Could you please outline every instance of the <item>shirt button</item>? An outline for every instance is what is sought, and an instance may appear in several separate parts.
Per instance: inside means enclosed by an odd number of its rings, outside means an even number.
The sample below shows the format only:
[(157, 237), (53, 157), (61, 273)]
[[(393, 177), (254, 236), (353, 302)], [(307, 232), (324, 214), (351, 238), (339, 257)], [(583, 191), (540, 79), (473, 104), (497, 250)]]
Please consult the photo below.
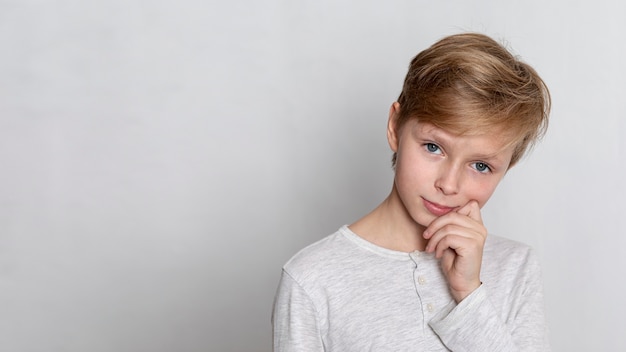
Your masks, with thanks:
[(432, 313), (434, 311), (434, 307), (433, 305), (429, 303), (429, 304), (426, 305), (427, 310)]
[(418, 278), (418, 282), (421, 286), (422, 285), (426, 283), (426, 280), (424, 276), (419, 276)]

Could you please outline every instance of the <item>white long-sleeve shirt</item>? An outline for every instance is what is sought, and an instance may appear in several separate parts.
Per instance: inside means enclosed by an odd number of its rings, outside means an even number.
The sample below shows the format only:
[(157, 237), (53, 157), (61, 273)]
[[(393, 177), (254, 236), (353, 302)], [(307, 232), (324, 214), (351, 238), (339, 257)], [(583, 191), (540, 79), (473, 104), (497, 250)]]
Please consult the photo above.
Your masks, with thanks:
[(376, 246), (353, 233), (346, 225), (335, 233), (303, 249), (285, 264), (275, 301), (272, 319), (274, 331), (274, 352), (305, 352), (327, 351), (355, 352), (374, 351), (499, 351), (549, 351), (543, 308), (543, 295), (539, 263), (530, 248), (520, 243), (491, 235), (487, 237), (483, 254), (481, 277), (482, 285), (457, 305), (452, 298), (438, 261), (433, 254), (418, 251), (409, 253), (395, 251)]

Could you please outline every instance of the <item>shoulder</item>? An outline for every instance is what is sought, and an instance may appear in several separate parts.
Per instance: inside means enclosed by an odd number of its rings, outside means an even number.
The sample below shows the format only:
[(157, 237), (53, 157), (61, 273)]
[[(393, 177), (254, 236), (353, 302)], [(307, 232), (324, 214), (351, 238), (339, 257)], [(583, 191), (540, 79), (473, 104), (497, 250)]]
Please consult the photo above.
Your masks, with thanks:
[(534, 250), (526, 244), (505, 238), (493, 235), (489, 235), (485, 244), (483, 256), (483, 265), (482, 274), (487, 279), (498, 280), (502, 280), (510, 282), (516, 282), (526, 277), (539, 275), (540, 269), (539, 262)]
[(512, 262), (523, 261), (534, 258), (534, 252), (531, 247), (523, 243), (494, 235), (489, 235), (487, 238), (484, 249), (484, 255), (491, 261), (500, 263), (505, 262)]
[(341, 228), (336, 232), (302, 249), (287, 261), (282, 270), (297, 281), (304, 281), (311, 276), (319, 275), (329, 271), (329, 269), (339, 267), (341, 262), (350, 259), (351, 243), (344, 236)]

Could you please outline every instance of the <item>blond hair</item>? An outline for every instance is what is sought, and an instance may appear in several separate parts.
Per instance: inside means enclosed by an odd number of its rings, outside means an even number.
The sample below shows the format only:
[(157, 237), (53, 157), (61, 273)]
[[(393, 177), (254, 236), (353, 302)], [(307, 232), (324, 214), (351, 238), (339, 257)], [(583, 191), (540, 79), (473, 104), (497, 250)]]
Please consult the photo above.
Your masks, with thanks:
[[(510, 166), (518, 162), (530, 147), (543, 136), (547, 127), (551, 101), (548, 88), (533, 68), (522, 62), (494, 40), (485, 35), (474, 33), (465, 33), (446, 37), (420, 53), (411, 61), (398, 102), (400, 106), (397, 123), (398, 130), (410, 119), (414, 118), (421, 122), (429, 123), (444, 130), (459, 134), (479, 134), (494, 130), (505, 131), (510, 141), (515, 147)], [(396, 153), (392, 162), (395, 167)]]

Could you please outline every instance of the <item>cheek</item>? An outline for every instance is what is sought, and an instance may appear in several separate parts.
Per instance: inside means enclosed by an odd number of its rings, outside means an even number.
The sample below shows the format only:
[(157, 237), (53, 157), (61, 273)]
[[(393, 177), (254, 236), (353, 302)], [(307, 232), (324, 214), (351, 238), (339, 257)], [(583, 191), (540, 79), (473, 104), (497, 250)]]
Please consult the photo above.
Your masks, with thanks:
[(412, 168), (408, 167), (405, 165), (398, 164), (396, 168), (395, 179), (396, 184), (400, 190), (412, 191), (416, 184), (420, 184), (419, 173), (413, 171)]
[(406, 153), (399, 158), (396, 165), (395, 175), (396, 181), (407, 187), (415, 188), (414, 187), (422, 186), (427, 183), (432, 177), (430, 174), (432, 168), (428, 167), (417, 155)]
[(466, 188), (466, 195), (468, 199), (475, 200), (478, 202), (480, 207), (482, 208), (490, 198), (495, 191), (500, 180), (488, 180), (490, 181), (476, 182), (470, 187)]

